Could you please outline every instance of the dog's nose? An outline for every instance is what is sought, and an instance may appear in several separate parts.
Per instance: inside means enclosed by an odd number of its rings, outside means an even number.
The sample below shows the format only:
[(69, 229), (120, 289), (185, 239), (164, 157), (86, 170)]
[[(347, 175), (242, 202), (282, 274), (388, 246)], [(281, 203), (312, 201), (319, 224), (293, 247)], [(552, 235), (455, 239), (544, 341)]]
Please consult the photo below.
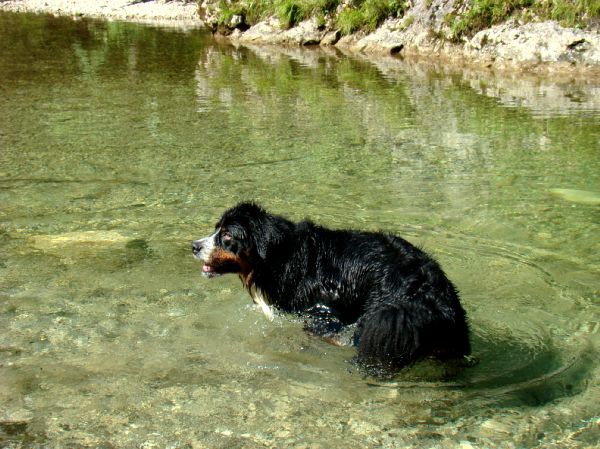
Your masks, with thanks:
[(201, 251), (202, 247), (201, 241), (199, 240), (197, 240), (192, 242), (192, 252), (195, 254), (199, 253)]

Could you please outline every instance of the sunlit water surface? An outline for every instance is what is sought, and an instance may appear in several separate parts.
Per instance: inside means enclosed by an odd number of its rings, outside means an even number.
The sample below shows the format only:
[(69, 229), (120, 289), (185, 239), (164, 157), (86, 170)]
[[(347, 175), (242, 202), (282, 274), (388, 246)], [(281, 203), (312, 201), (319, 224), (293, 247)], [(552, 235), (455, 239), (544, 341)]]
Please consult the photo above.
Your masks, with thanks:
[[(594, 447), (600, 435), (599, 300), (600, 109), (598, 85), (558, 83), (520, 77), (509, 79), (469, 72), (443, 73), (391, 58), (373, 62), (307, 49), (236, 48), (214, 42), (209, 35), (123, 24), (1, 14), (0, 31), (0, 445), (11, 447), (377, 448)], [(205, 280), (190, 253), (190, 240), (209, 233), (222, 210), (242, 199), (255, 199), (271, 210), (296, 220), (308, 217), (327, 226), (393, 231), (433, 253), (459, 288), (471, 323), (475, 367), (456, 369), (424, 360), (387, 382), (365, 377), (350, 363), (354, 349), (334, 347), (302, 333), (302, 324), (284, 315), (270, 322), (254, 307), (236, 277)]]

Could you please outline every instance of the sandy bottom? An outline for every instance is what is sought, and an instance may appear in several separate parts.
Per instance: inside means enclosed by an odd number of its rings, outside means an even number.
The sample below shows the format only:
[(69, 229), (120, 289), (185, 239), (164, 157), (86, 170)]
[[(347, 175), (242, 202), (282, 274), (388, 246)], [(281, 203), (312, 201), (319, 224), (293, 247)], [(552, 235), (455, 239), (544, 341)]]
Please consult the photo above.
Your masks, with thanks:
[(196, 2), (175, 0), (171, 1), (155, 0), (135, 3), (135, 0), (10, 0), (0, 2), (0, 10), (22, 12), (48, 13), (62, 15), (84, 16), (107, 19), (167, 24), (182, 26), (200, 26), (201, 22), (198, 16)]

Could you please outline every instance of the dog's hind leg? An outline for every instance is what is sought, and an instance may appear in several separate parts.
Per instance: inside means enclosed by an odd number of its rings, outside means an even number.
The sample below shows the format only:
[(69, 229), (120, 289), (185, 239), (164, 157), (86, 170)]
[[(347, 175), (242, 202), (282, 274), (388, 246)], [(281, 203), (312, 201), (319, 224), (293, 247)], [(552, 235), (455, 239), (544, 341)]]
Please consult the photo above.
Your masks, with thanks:
[(423, 355), (428, 343), (425, 339), (424, 334), (431, 331), (431, 313), (427, 309), (417, 307), (407, 304), (385, 304), (365, 314), (360, 321), (354, 337), (355, 343), (358, 347), (357, 362), (367, 368), (374, 368), (386, 370), (394, 370), (404, 367)]

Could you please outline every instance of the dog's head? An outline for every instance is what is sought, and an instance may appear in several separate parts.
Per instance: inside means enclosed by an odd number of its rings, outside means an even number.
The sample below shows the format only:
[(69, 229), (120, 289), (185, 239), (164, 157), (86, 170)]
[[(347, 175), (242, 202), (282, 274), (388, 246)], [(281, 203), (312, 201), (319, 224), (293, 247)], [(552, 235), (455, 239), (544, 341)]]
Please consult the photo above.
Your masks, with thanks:
[(214, 233), (209, 236), (192, 242), (192, 250), (195, 258), (203, 261), (202, 274), (209, 278), (228, 273), (238, 273), (248, 283), (250, 275), (258, 264), (265, 259), (270, 235), (270, 222), (274, 217), (257, 205), (250, 203), (241, 203), (226, 211), (216, 224)]

